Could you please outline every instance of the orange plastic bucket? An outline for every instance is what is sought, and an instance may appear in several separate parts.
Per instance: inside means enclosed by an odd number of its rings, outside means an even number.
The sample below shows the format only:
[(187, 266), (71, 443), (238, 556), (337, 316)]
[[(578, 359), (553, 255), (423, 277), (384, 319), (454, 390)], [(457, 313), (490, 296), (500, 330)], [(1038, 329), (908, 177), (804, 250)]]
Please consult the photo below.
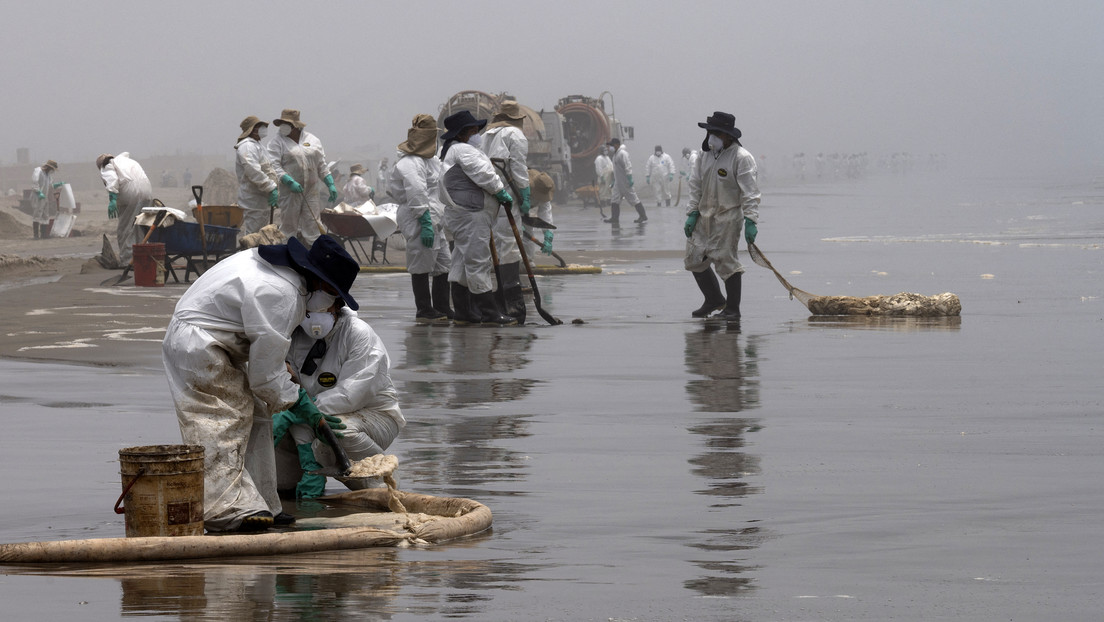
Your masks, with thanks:
[(165, 270), (164, 265), (166, 254), (164, 243), (133, 244), (133, 264), (135, 285), (146, 287), (163, 287), (165, 282)]

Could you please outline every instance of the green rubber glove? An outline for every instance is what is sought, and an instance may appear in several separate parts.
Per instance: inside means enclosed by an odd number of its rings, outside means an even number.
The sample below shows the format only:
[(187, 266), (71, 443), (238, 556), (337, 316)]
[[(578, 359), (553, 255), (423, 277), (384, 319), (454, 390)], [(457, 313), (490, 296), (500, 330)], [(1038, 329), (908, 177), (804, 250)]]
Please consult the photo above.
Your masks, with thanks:
[(668, 181), (670, 182), (674, 180), (674, 175), (675, 174), (671, 173), (669, 174), (668, 175)]
[(337, 190), (334, 183), (332, 175), (327, 175), (324, 180), (329, 191), (329, 202), (336, 202), (338, 195)]
[(297, 182), (288, 174), (284, 174), (281, 178), (281, 182), (288, 186), (292, 192), (297, 193), (302, 193), (303, 189), (301, 185)]
[(296, 486), (296, 498), (303, 499), (313, 499), (324, 495), (326, 480), (325, 475), (311, 474), (311, 471), (321, 470), (322, 466), (317, 461), (310, 443), (297, 445), (300, 466), (304, 472)]
[(273, 442), (274, 446), (278, 444), (287, 433), (291, 426), (298, 423), (302, 423), (295, 414), (288, 410), (276, 412), (273, 416)]
[(531, 207), (530, 199), (531, 189), (530, 187), (526, 187), (519, 190), (521, 201), (520, 210), (523, 214), (528, 215), (530, 211)]
[(552, 245), (553, 239), (553, 231), (546, 229), (544, 232), (544, 243), (541, 250), (546, 254), (551, 254), (553, 249)]
[(37, 192), (36, 190), (37, 198), (41, 199), (45, 199), (47, 197), (46, 196), (42, 191), (38, 190)]
[(633, 177), (630, 173), (627, 177), (629, 186), (631, 189), (634, 185)]
[(331, 429), (335, 430), (335, 436), (343, 436), (336, 430), (346, 429), (347, 426), (341, 422), (340, 418), (322, 413), (313, 402), (304, 389), (300, 388), (298, 401), (288, 410), (295, 416), (299, 422), (308, 424), (313, 428), (318, 427), (320, 421), (325, 419)]
[(650, 175), (647, 175), (646, 178), (646, 184), (650, 185)]
[(56, 189), (57, 188), (62, 186), (66, 184), (68, 182), (60, 181), (52, 184), (52, 187)]
[(427, 248), (433, 248), (434, 242), (434, 231), (429, 210), (428, 209), (418, 218), (421, 225), (421, 232), (420, 236), (422, 244)]
[(369, 200), (374, 199), (376, 192), (374, 188), (370, 186), (369, 187)]
[(744, 226), (745, 232), (745, 240), (750, 244), (754, 243), (757, 235), (757, 224), (745, 216)]
[(117, 204), (117, 193), (109, 192), (108, 215), (109, 219), (115, 219), (118, 217)]
[(505, 188), (503, 188), (494, 195), (496, 199), (501, 205), (505, 205), (508, 207), (512, 204), (513, 198)]
[(684, 226), (684, 232), (687, 238), (691, 238), (693, 233), (701, 213), (697, 210), (694, 210), (689, 213)]
[(271, 207), (277, 207), (278, 204), (279, 190), (278, 188), (274, 188), (269, 194), (268, 199), (268, 205)]

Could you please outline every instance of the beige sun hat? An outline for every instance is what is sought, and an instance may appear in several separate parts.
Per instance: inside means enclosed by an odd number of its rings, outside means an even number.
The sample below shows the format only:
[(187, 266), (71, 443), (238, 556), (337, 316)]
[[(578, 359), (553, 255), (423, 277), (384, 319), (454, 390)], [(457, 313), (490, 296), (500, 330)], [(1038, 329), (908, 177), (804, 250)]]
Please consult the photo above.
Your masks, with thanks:
[(516, 100), (509, 99), (504, 101), (500, 104), (498, 112), (493, 116), (492, 121), (489, 127), (492, 128), (510, 125), (521, 128), (526, 115), (520, 110), (520, 106)]
[(96, 163), (97, 169), (101, 169), (114, 157), (112, 154), (104, 153), (96, 158)]
[(305, 127), (305, 123), (300, 121), (300, 111), (295, 109), (284, 109), (281, 113), (281, 117), (273, 121), (273, 125), (280, 125), (286, 123), (292, 125), (294, 128), (301, 129)]
[(48, 168), (52, 170), (58, 170), (58, 163), (53, 160), (47, 160), (42, 166), (42, 168)]
[(360, 164), (355, 164), (350, 167), (350, 175), (363, 175), (365, 171), (364, 167)]
[(412, 126), (408, 131), (408, 139), (398, 145), (398, 150), (404, 153), (429, 158), (436, 154), (438, 130), (435, 119), (430, 115), (421, 113), (414, 116)]
[(239, 141), (249, 136), (257, 125), (268, 125), (268, 123), (260, 120), (257, 116), (250, 115), (241, 122), (240, 127), (242, 131), (237, 140)]

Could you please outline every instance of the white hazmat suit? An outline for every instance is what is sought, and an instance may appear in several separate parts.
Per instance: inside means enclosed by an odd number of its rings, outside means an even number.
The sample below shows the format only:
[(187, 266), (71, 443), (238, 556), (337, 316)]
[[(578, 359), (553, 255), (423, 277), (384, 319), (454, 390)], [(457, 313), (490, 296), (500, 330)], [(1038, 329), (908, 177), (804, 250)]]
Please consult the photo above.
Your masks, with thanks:
[(601, 205), (608, 204), (611, 199), (612, 187), (614, 180), (614, 169), (612, 161), (606, 153), (600, 153), (596, 158), (594, 163), (597, 187), (598, 191), (598, 199)]
[(741, 146), (733, 142), (729, 147), (719, 152), (709, 151), (702, 153), (690, 176), (690, 197), (686, 214), (697, 210), (700, 215), (691, 237), (687, 240), (684, 267), (690, 272), (700, 272), (713, 265), (718, 276), (723, 280), (744, 269), (737, 257), (737, 249), (745, 218), (758, 223), (758, 208), (761, 196), (757, 183), (757, 167), (753, 156)]
[(126, 264), (131, 262), (133, 255), (133, 246), (136, 242), (135, 218), (141, 208), (152, 204), (152, 190), (150, 182), (140, 164), (129, 157), (129, 152), (123, 152), (113, 157), (100, 171), (106, 190), (117, 195), (117, 206), (118, 216), (117, 235), (118, 253), (121, 263)]
[[(514, 198), (514, 209), (519, 210), (521, 202), (521, 193), (530, 186), (527, 161), (528, 151), (528, 142), (521, 128), (511, 125), (503, 125), (487, 129), (482, 138), (483, 149), (489, 158), (507, 160), (508, 171), (513, 181), (513, 186), (503, 177), (502, 182), (507, 190)], [(521, 262), (521, 255), (508, 219), (503, 209), (495, 221), (493, 229), (496, 248), (500, 265), (516, 263)]]
[(277, 188), (275, 171), (266, 150), (258, 140), (247, 136), (236, 144), (235, 170), (239, 185), (237, 201), (244, 213), (239, 235), (243, 236), (257, 232), (268, 223), (272, 214), (268, 201), (271, 191)]
[(646, 172), (657, 201), (658, 206), (662, 200), (669, 204), (671, 199), (670, 178), (677, 172), (670, 154), (664, 153), (657, 157), (654, 153), (647, 159)]
[(630, 183), (629, 179), (632, 175), (632, 168), (631, 159), (626, 147), (622, 143), (613, 155), (612, 160), (614, 167), (614, 176), (615, 182), (611, 199), (612, 203), (619, 203), (623, 198), (627, 199), (628, 203), (635, 206), (640, 203), (639, 197)]
[(302, 186), (302, 193), (295, 193), (284, 183), (280, 183), (279, 205), (281, 212), (280, 231), (288, 238), (296, 236), (309, 248), (320, 234), (320, 217), (323, 206), (320, 193), (325, 187), (324, 179), (331, 173), (319, 138), (302, 129), (298, 143), (277, 132), (265, 138), (263, 144), (268, 152), (276, 177), (279, 181), (286, 173)]
[[(40, 224), (48, 224), (51, 219), (57, 216), (57, 205), (49, 199), (53, 188), (52, 171), (39, 166), (34, 169), (32, 176), (32, 182), (35, 192), (32, 196), (33, 222)], [(46, 237), (44, 232), (42, 237)], [(39, 194), (43, 195), (40, 199)]]
[[(389, 182), (389, 192), (398, 204), (396, 216), (398, 226), (406, 242), (406, 253), (407, 269), (410, 274), (427, 274), (434, 275), (445, 274), (449, 269), (449, 254), (443, 226), (444, 206), (440, 196), (440, 181), (442, 174), (442, 163), (436, 156), (426, 158), (410, 154), (403, 154), (391, 170)], [(422, 226), (419, 218), (428, 210), (430, 214), (434, 235), (433, 246), (429, 249), (422, 243), (421, 236)]]
[(236, 529), (244, 518), (261, 511), (280, 514), (272, 440), (272, 414), (290, 407), (299, 398), (298, 389), (285, 365), (291, 334), (304, 317), (307, 292), (305, 279), (290, 267), (272, 265), (263, 259), (256, 248), (239, 252), (213, 265), (182, 294), (168, 326), (162, 348), (163, 360), (184, 443), (205, 446), (204, 519), (207, 530), (224, 531)]
[(465, 286), (474, 294), (480, 294), (493, 290), (493, 267), (490, 245), (491, 232), (499, 207), (494, 195), (503, 189), (504, 185), (487, 155), (469, 143), (452, 143), (443, 161), (445, 192), (450, 198), (445, 211), (445, 222), (455, 238), (448, 281)]
[(373, 198), (373, 190), (365, 181), (362, 174), (351, 174), (342, 191), (344, 202), (353, 207), (357, 207), (367, 202)]
[[(350, 460), (354, 462), (384, 452), (407, 423), (399, 406), (397, 392), (389, 374), (390, 359), (380, 336), (351, 309), (340, 308), (333, 329), (323, 338), (326, 344), (325, 354), (314, 360), (316, 366), (312, 374), (303, 373), (303, 365), (317, 341), (300, 329), (294, 331), (287, 360), (299, 374), (301, 385), (323, 413), (338, 416), (346, 427), (338, 440)], [(293, 489), (303, 475), (295, 446), (310, 443), (316, 460), (324, 468), (337, 467), (337, 459), (332, 449), (317, 438), (310, 426), (296, 424), (289, 428), (290, 441), (286, 440), (278, 445), (276, 452), (279, 490)]]

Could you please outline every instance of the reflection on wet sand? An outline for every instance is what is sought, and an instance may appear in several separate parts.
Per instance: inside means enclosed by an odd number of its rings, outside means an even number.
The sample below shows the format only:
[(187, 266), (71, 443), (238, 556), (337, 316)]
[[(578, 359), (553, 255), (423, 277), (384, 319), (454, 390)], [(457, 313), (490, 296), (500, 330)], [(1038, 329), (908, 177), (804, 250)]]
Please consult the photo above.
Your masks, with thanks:
[[(689, 374), (704, 377), (689, 380), (686, 385), (687, 392), (699, 411), (736, 413), (759, 406), (758, 369), (757, 337), (742, 337), (737, 324), (706, 322), (701, 329), (685, 333), (685, 362)], [(723, 416), (691, 426), (688, 432), (704, 437), (705, 451), (689, 460), (693, 474), (704, 479), (706, 486), (694, 492), (712, 499), (707, 506), (715, 511), (736, 512), (741, 505), (738, 500), (746, 495), (762, 492), (762, 488), (750, 484), (746, 478), (760, 474), (759, 457), (745, 453), (746, 435), (760, 429), (759, 419), (753, 418)], [(741, 595), (755, 588), (749, 573), (757, 568), (737, 552), (756, 548), (763, 538), (760, 527), (745, 520), (744, 525), (726, 529), (708, 529), (696, 532), (696, 539), (687, 545), (715, 558), (691, 560), (704, 574), (684, 582), (686, 588), (711, 597)]]
[(958, 316), (942, 317), (898, 317), (876, 316), (810, 316), (807, 320), (808, 325), (814, 327), (843, 328), (904, 332), (941, 331), (958, 331), (961, 327), (962, 318)]

